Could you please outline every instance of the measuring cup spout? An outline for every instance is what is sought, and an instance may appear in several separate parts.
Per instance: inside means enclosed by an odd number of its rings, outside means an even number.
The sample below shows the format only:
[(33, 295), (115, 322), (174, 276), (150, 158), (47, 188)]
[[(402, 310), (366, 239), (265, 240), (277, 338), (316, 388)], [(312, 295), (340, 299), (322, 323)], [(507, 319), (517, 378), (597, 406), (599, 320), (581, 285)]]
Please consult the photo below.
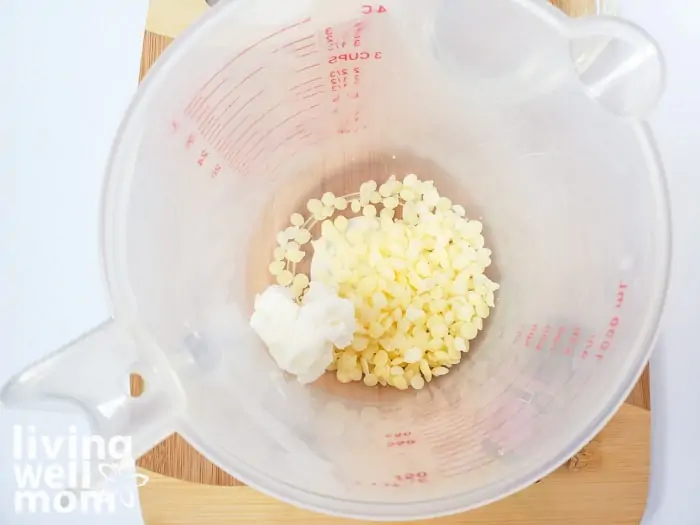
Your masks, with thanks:
[[(0, 404), (11, 408), (44, 410), (77, 409), (86, 415), (94, 432), (106, 438), (121, 436), (130, 439), (133, 458), (137, 458), (174, 431), (172, 427), (173, 398), (158, 386), (160, 375), (155, 367), (140, 366), (134, 343), (122, 328), (111, 319), (11, 378), (0, 391)], [(128, 378), (135, 369), (147, 379), (146, 391), (139, 397), (131, 397)]]
[[(655, 106), (663, 93), (665, 86), (665, 66), (659, 46), (651, 36), (635, 25), (613, 17), (600, 16), (593, 19), (570, 20), (567, 24), (566, 35), (571, 41), (571, 56), (584, 89), (590, 97), (608, 110), (622, 117), (644, 118)], [(593, 53), (589, 52), (592, 48), (597, 50)]]

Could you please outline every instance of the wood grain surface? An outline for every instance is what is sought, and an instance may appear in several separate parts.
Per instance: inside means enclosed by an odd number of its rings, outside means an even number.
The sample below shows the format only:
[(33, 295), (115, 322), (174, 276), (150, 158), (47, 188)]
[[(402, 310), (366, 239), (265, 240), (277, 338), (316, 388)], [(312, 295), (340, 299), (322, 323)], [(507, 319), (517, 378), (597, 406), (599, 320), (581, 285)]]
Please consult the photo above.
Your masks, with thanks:
[[(638, 525), (645, 509), (649, 463), (649, 412), (626, 404), (594, 442), (568, 464), (536, 484), (504, 500), (474, 511), (440, 519), (411, 522), (422, 525)], [(262, 494), (248, 487), (217, 487), (185, 482), (145, 471), (150, 477), (149, 483), (140, 489), (141, 508), (146, 525), (249, 525), (253, 523), (267, 525), (339, 525), (359, 522), (327, 516), (298, 509)]]
[[(164, 441), (139, 460), (139, 466), (152, 472), (179, 479), (203, 484), (233, 486), (242, 484), (209, 462), (177, 434)], [(640, 415), (639, 411), (626, 410), (616, 420), (618, 425), (611, 431), (607, 428), (604, 435), (628, 435), (634, 439), (636, 431), (647, 440), (642, 444), (638, 439), (640, 458), (646, 458), (648, 440), (648, 414)], [(229, 496), (224, 493), (216, 493), (213, 497), (219, 506), (241, 501), (246, 511), (239, 515), (251, 517), (252, 510), (264, 504), (264, 508), (279, 508), (283, 505), (249, 490), (237, 489), (236, 496)], [(172, 38), (146, 31), (141, 66), (141, 76), (145, 75), (149, 68), (171, 42)], [(640, 467), (645, 475), (635, 481), (640, 487), (646, 483), (646, 459), (638, 465), (634, 464), (635, 454), (629, 454), (623, 446), (617, 447), (608, 443), (606, 438), (605, 447), (607, 457), (615, 456), (615, 468), (636, 470)], [(551, 0), (573, 16), (595, 11), (595, 0)], [(645, 409), (650, 407), (648, 370), (643, 376), (628, 400), (632, 404)], [(152, 489), (162, 485), (178, 494), (172, 499), (179, 501), (179, 494), (195, 489), (189, 485), (179, 486), (165, 478), (154, 477), (154, 482), (146, 487), (144, 493), (149, 495)], [(538, 486), (529, 496), (523, 496), (513, 504), (514, 510), (528, 502), (539, 493), (543, 496), (548, 493)], [(581, 512), (590, 519), (602, 505), (602, 501), (590, 501), (591, 509), (582, 508)], [(194, 514), (189, 514), (189, 521), (146, 521), (149, 525), (171, 523), (199, 523)], [(605, 523), (629, 523), (621, 518), (616, 522), (611, 516), (625, 516), (624, 512), (606, 515)], [(564, 518), (559, 521), (547, 521), (543, 518), (539, 521), (507, 521), (512, 524), (523, 523), (560, 523)], [(590, 478), (582, 485), (601, 483), (610, 483), (613, 478), (600, 480)], [(625, 422), (634, 420), (636, 427), (634, 432), (623, 429)], [(578, 489), (563, 488), (564, 492), (570, 500)], [(142, 389), (137, 379), (131, 385), (136, 394)], [(588, 448), (572, 461), (576, 462), (590, 454)], [(285, 507), (297, 519), (306, 519), (304, 515)], [(571, 521), (573, 512), (565, 518), (571, 523), (595, 523), (592, 521)], [(639, 510), (640, 501), (638, 493), (634, 498), (635, 512)], [(458, 521), (453, 523), (486, 523), (478, 519), (478, 512), (475, 521)], [(242, 523), (238, 517), (233, 516), (227, 523)], [(542, 486), (550, 487), (552, 482), (548, 479)], [(632, 487), (623, 487), (621, 494)], [(212, 521), (207, 523), (224, 523), (224, 521)], [(236, 516), (240, 505), (236, 503)], [(283, 518), (279, 523), (291, 521)], [(278, 523), (273, 520), (264, 523)], [(488, 523), (501, 523), (496, 520)], [(631, 463), (624, 467), (626, 461)], [(533, 514), (530, 519), (535, 519)]]

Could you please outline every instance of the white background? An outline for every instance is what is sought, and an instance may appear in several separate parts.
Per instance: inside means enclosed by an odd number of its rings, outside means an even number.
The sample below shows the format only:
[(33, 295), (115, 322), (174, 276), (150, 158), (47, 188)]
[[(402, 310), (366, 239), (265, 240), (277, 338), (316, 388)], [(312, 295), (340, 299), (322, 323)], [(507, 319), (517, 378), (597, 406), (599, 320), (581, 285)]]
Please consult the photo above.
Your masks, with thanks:
[[(98, 208), (104, 165), (109, 147), (123, 110), (136, 86), (147, 0), (3, 0), (0, 4), (0, 246), (0, 385), (12, 374), (95, 325), (108, 315), (98, 261)], [(639, 22), (661, 42), (669, 64), (668, 90), (652, 120), (668, 173), (674, 206), (675, 240), (674, 278), (662, 338), (664, 353), (655, 355), (654, 380), (674, 379), (654, 387), (656, 404), (674, 407), (673, 396), (692, 392), (700, 365), (695, 332), (700, 304), (700, 282), (696, 273), (700, 263), (700, 177), (697, 172), (700, 164), (700, 66), (697, 53), (700, 48), (700, 4), (695, 0), (619, 0), (623, 14)], [(688, 454), (697, 448), (697, 434), (655, 409), (653, 417), (669, 431), (664, 454), (655, 456), (655, 489), (651, 504), (665, 503), (690, 518), (688, 507), (700, 487), (700, 463)], [(0, 524), (7, 525), (32, 524), (95, 524), (95, 517), (16, 516), (12, 509), (13, 478), (11, 466), (11, 424), (38, 425), (38, 433), (62, 434), (74, 417), (3, 410), (0, 414)], [(111, 519), (99, 518), (100, 524), (140, 524), (138, 511), (126, 512)], [(691, 415), (700, 414), (700, 393), (696, 393), (698, 401), (694, 409), (687, 401), (681, 407)], [(683, 419), (685, 423), (700, 429), (697, 417)], [(682, 523), (676, 519), (661, 519), (653, 524)]]
[[(105, 162), (118, 123), (137, 85), (142, 42), (148, 0), (0, 0), (0, 250), (0, 384), (28, 364), (73, 339), (108, 316), (99, 263), (98, 240), (98, 209)], [(71, 524), (138, 524), (142, 522), (138, 508), (113, 516), (35, 515), (17, 516), (13, 509), (14, 482), (10, 429), (13, 424), (36, 425), (38, 434), (67, 435), (69, 422), (83, 423), (79, 417), (2, 410), (0, 414), (0, 525)]]

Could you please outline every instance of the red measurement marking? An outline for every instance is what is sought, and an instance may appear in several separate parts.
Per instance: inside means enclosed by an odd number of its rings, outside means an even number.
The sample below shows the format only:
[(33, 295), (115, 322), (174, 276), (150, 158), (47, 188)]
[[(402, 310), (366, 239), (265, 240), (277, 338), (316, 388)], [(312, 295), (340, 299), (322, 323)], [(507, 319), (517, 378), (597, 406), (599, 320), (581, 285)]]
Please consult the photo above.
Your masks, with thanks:
[[(240, 100), (240, 94), (231, 102), (225, 107), (223, 111), (219, 114), (215, 120), (216, 124), (212, 128), (210, 132), (215, 139), (220, 130), (223, 128), (220, 122), (222, 118), (229, 110), (232, 107)], [(213, 138), (210, 136), (209, 135), (210, 140)]]
[[(289, 163), (289, 159), (295, 156), (296, 152), (292, 152), (291, 154), (285, 155), (277, 165), (273, 168), (266, 170), (269, 175), (273, 174), (284, 165)], [(266, 158), (267, 162), (265, 165), (266, 166), (270, 165), (273, 158), (273, 154), (279, 149), (286, 144), (286, 141), (282, 140), (267, 154)], [(266, 150), (263, 148), (259, 151), (261, 153)]]
[(525, 347), (529, 347), (536, 332), (537, 332), (538, 326), (537, 324), (533, 324), (530, 329), (525, 341)]
[[(278, 142), (274, 148), (268, 152), (267, 157), (268, 159), (271, 158), (274, 153), (287, 143), (287, 139), (283, 139)], [(263, 146), (251, 159), (248, 166), (252, 166), (260, 156), (264, 152), (266, 151), (266, 146)]]
[(201, 96), (197, 95), (192, 98), (186, 107), (184, 112), (186, 116), (191, 116), (191, 113), (195, 107), (197, 107), (199, 103), (201, 100)]
[(212, 178), (216, 178), (219, 174), (222, 168), (220, 164), (217, 163), (214, 167), (211, 172), (211, 176)]
[(589, 355), (591, 350), (595, 343), (596, 337), (597, 337), (595, 334), (590, 336), (585, 345), (584, 350), (581, 356), (582, 359), (586, 359)]
[(305, 148), (310, 148), (325, 141), (327, 137), (324, 137), (322, 136), (313, 141), (309, 142), (305, 145)]
[(216, 139), (223, 130), (247, 107), (252, 103), (260, 96), (264, 93), (264, 89), (262, 89), (252, 97), (245, 102), (221, 127), (214, 135), (212, 139)]
[(264, 145), (256, 155), (251, 157), (252, 154), (256, 149), (264, 140), (270, 136), (269, 133), (264, 133), (251, 147), (244, 155), (244, 158), (250, 157), (248, 162), (249, 166), (253, 164), (260, 154), (259, 153), (265, 149)]
[[(209, 112), (208, 117), (204, 121), (204, 122), (199, 128), (206, 137), (210, 131), (213, 131), (209, 128), (219, 119), (221, 115), (215, 117), (214, 113), (217, 108), (233, 91), (232, 89), (214, 105)], [(240, 96), (237, 97), (227, 106), (222, 114), (226, 112), (229, 108), (239, 100)]]
[(379, 13), (377, 14), (386, 13), (387, 9), (382, 5), (375, 6), (371, 5), (363, 5), (361, 9), (362, 14), (366, 14)]
[[(268, 137), (267, 133), (263, 133), (259, 140), (252, 145), (248, 151), (242, 153), (243, 160), (235, 166), (247, 166), (251, 164), (252, 160), (250, 157), (250, 153), (264, 140)], [(260, 135), (260, 132), (257, 132), (250, 136), (251, 138)], [(244, 146), (241, 146), (241, 151), (242, 151)]]
[[(238, 138), (232, 141), (232, 143), (237, 145), (248, 133), (248, 132), (268, 115), (283, 104), (280, 103), (270, 108), (244, 130)], [(236, 148), (232, 148), (226, 156), (226, 160), (231, 164), (236, 159), (251, 139), (261, 132), (258, 130), (250, 136), (241, 144)], [(269, 136), (269, 131), (267, 131), (267, 136)]]
[(329, 81), (332, 92), (337, 92), (343, 89), (347, 88), (347, 76), (338, 76), (334, 77), (331, 77)]
[(268, 115), (283, 104), (279, 103), (268, 109), (249, 125), (234, 142), (239, 141), (246, 136), (248, 132)]
[(220, 120), (233, 105), (240, 99), (240, 95), (235, 98), (225, 109), (220, 115), (216, 116), (215, 111), (221, 103), (227, 99), (240, 87), (256, 74), (265, 69), (264, 67), (260, 67), (250, 73), (229, 90), (210, 110), (206, 119), (200, 128), (205, 137), (211, 139), (211, 135), (215, 128), (218, 132), (219, 126), (215, 126), (215, 123)]
[[(270, 157), (289, 142), (292, 139), (286, 138), (281, 138), (277, 143), (268, 153), (268, 158)], [(257, 154), (252, 157), (251, 162), (252, 163), (264, 152), (266, 151), (267, 143), (264, 147), (259, 150)]]
[(196, 139), (194, 134), (189, 134), (186, 143), (186, 149), (190, 149), (193, 144), (194, 144)]
[(226, 81), (228, 79), (224, 79), (205, 97), (200, 99), (199, 103), (194, 108), (193, 106), (191, 115), (195, 120), (199, 120), (203, 115), (206, 111), (206, 104), (208, 101), (218, 90)]
[(328, 58), (328, 64), (334, 64), (338, 62), (345, 62), (363, 60), (382, 60), (382, 52), (376, 52), (372, 53), (365, 51), (362, 52), (356, 52), (333, 55)]
[(313, 86), (308, 88), (304, 90), (298, 92), (297, 95), (301, 95), (307, 93), (323, 88), (323, 85), (315, 85)]
[(324, 80), (322, 79), (324, 78), (319, 76), (306, 81), (289, 88), (289, 91), (292, 91), (310, 83)]
[(297, 52), (314, 47), (317, 45), (315, 43), (311, 43), (311, 44), (298, 48), (297, 48), (292, 51)]
[(364, 29), (364, 25), (362, 22), (358, 22), (354, 24), (354, 26), (355, 31), (353, 36), (354, 38), (353, 43), (354, 47), (360, 47), (361, 45), (361, 38), (362, 32)]
[(320, 106), (320, 104), (317, 104), (301, 110), (288, 117), (281, 121), (269, 130), (268, 134), (270, 134), (277, 129), (295, 118), (304, 113), (316, 108)]
[(331, 90), (335, 92), (347, 87), (347, 77), (337, 77), (335, 78), (331, 78)]
[(265, 69), (263, 65), (250, 73), (245, 77), (237, 84), (232, 88), (232, 90), (236, 90), (237, 89), (258, 73)]
[[(296, 125), (297, 131), (291, 135), (284, 137), (273, 149), (269, 154), (270, 155), (276, 151), (280, 147), (286, 143), (292, 140), (296, 137), (306, 132), (303, 122)], [(269, 142), (263, 146), (256, 154), (251, 157), (249, 164), (253, 164), (262, 153), (269, 146)], [(262, 137), (252, 146), (247, 155), (251, 155), (256, 148), (265, 138), (269, 137), (273, 134), (269, 132)]]
[(544, 328), (536, 347), (536, 350), (540, 351), (543, 349), (546, 342), (548, 338), (550, 330), (550, 326), (546, 325)]
[[(278, 149), (284, 146), (287, 141), (285, 140), (283, 140), (279, 142), (269, 153), (270, 156), (275, 153), (276, 153)], [(263, 151), (265, 150), (261, 150), (261, 152)]]
[(522, 327), (520, 327), (515, 335), (515, 336), (513, 339), (512, 344), (516, 344), (520, 339), (522, 336)]
[[(353, 133), (359, 131), (359, 127), (357, 125), (354, 126), (350, 123), (346, 121), (349, 119), (345, 119), (341, 126), (335, 132), (339, 134), (344, 134)], [(354, 116), (353, 121), (356, 125), (358, 121), (359, 123), (360, 114), (359, 116), (359, 111), (356, 111)]]
[(236, 150), (236, 140), (233, 139), (232, 136), (238, 129), (252, 117), (252, 115), (246, 115), (239, 123), (239, 124), (232, 129), (230, 134), (226, 139), (225, 146), (220, 152), (224, 157), (228, 161), (230, 157)]
[(301, 69), (297, 70), (297, 74), (298, 73), (320, 66), (320, 63), (316, 63), (305, 67)]
[(616, 299), (616, 308), (618, 309), (622, 308), (625, 298), (625, 291), (628, 287), (628, 285), (622, 282), (620, 282), (618, 286), (618, 289)]
[[(254, 165), (254, 164), (260, 156), (265, 150), (265, 147), (263, 147), (253, 156), (252, 156), (250, 160), (249, 165)], [(282, 141), (271, 151), (269, 152), (268, 156), (270, 156), (286, 141)]]
[(336, 48), (337, 48), (337, 46), (334, 39), (333, 29), (331, 27), (327, 27), (324, 31), (324, 35), (327, 46), (327, 50), (331, 51), (332, 50)]
[[(257, 136), (262, 132), (258, 130), (248, 136), (248, 138), (234, 151), (230, 157), (226, 159), (232, 164), (242, 154), (242, 160), (235, 165), (236, 167), (241, 164), (244, 164), (245, 162), (246, 155), (242, 153), (244, 149), (251, 140)], [(263, 139), (268, 135), (263, 134)]]
[(273, 38), (290, 30), (301, 26), (310, 22), (312, 18), (308, 17), (302, 20), (284, 27), (260, 39), (244, 49), (226, 63), (204, 84), (200, 90), (200, 93), (204, 91), (221, 73), (241, 57), (259, 45)]
[(302, 97), (304, 99), (308, 99), (319, 95), (324, 93), (326, 91), (322, 89), (323, 90), (318, 91)]
[(569, 356), (573, 354), (573, 350), (575, 346), (578, 342), (580, 335), (580, 327), (575, 327), (569, 340), (567, 347), (564, 352), (565, 355)]
[(204, 166), (205, 162), (209, 155), (208, 151), (204, 150), (202, 150), (200, 154), (200, 156), (197, 162), (197, 163), (200, 167)]
[(368, 126), (363, 126), (361, 128), (359, 127), (355, 127), (354, 129), (342, 128), (338, 129), (335, 133), (342, 134), (356, 133), (361, 130), (359, 129), (366, 130)]
[(308, 131), (305, 126), (306, 121), (302, 121), (295, 126), (296, 131), (290, 135), (283, 136), (283, 142), (289, 142), (299, 136), (307, 132)]
[(310, 56), (318, 53), (318, 50), (313, 50), (313, 51), (300, 55), (299, 54), (299, 58), (302, 58)]
[(385, 437), (387, 440), (387, 447), (398, 447), (415, 444), (417, 442), (409, 437), (413, 434), (409, 431), (405, 431), (403, 432), (399, 432), (386, 434)]
[[(411, 485), (417, 483), (427, 483), (429, 480), (428, 473), (422, 472), (410, 472), (403, 474), (398, 474), (388, 481), (374, 481), (367, 483), (371, 486), (381, 486), (389, 488), (401, 488), (402, 486)], [(364, 483), (358, 482), (358, 486)]]
[(272, 52), (275, 53), (280, 50), (285, 48), (290, 47), (296, 44), (301, 43), (314, 38), (316, 36), (312, 34), (298, 39), (281, 46), (274, 51)]
[[(261, 134), (261, 130), (257, 130), (248, 135), (248, 137), (244, 142), (240, 144), (239, 151), (243, 151), (244, 148), (248, 145), (251, 140)], [(263, 137), (264, 136), (268, 135), (265, 133), (263, 133)]]
[(224, 154), (230, 148), (232, 148), (234, 143), (231, 142), (231, 138), (234, 133), (245, 123), (251, 118), (250, 113), (241, 119), (237, 125), (233, 128), (229, 134), (224, 140), (224, 144), (225, 146), (222, 151)]
[(428, 474), (422, 470), (418, 472), (410, 472), (403, 474), (396, 475), (394, 478), (397, 482), (406, 484), (417, 483), (428, 483)]
[(608, 350), (612, 344), (614, 338), (615, 338), (617, 330), (620, 324), (620, 318), (617, 316), (613, 316), (609, 322), (607, 329), (605, 333), (604, 338), (600, 345), (599, 350), (604, 352)]
[(556, 334), (552, 342), (552, 344), (550, 348), (550, 351), (555, 351), (561, 339), (566, 332), (567, 330), (568, 329), (564, 326), (560, 326), (557, 330)]

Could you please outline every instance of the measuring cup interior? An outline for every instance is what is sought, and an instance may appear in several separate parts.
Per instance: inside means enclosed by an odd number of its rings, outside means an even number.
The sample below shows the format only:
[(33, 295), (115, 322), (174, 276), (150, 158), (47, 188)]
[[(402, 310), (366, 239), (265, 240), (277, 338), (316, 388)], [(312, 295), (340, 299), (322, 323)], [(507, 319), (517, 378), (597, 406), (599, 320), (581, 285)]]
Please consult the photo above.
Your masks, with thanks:
[[(180, 431), (213, 461), (236, 476), (290, 501), (328, 511), (380, 518), (440, 514), (485, 503), (513, 491), (545, 474), (583, 445), (623, 399), (644, 364), (657, 323), (667, 268), (667, 207), (650, 140), (642, 126), (612, 114), (592, 101), (582, 89), (555, 11), (523, 0), (473, 2), (459, 9), (469, 34), (454, 24), (453, 2), (392, 1), (370, 6), (349, 0), (308, 7), (299, 2), (241, 0), (220, 5), (172, 48), (148, 80), (124, 134), (140, 133), (134, 147), (117, 152), (132, 167), (113, 190), (124, 203), (115, 214), (118, 244), (112, 264), (124, 267), (112, 284), (118, 313), (137, 310), (139, 327), (153, 339), (177, 377), (187, 408)], [(248, 325), (253, 297), (272, 281), (266, 272), (277, 233), (309, 198), (330, 190), (339, 195), (356, 191), (361, 182), (412, 173), (435, 181), (440, 191), (481, 221), (494, 255), (490, 276), (501, 284), (495, 309), (467, 358), (449, 374), (416, 393), (338, 384), (331, 375), (307, 388), (282, 375)], [(515, 29), (494, 35), (491, 20)]]

